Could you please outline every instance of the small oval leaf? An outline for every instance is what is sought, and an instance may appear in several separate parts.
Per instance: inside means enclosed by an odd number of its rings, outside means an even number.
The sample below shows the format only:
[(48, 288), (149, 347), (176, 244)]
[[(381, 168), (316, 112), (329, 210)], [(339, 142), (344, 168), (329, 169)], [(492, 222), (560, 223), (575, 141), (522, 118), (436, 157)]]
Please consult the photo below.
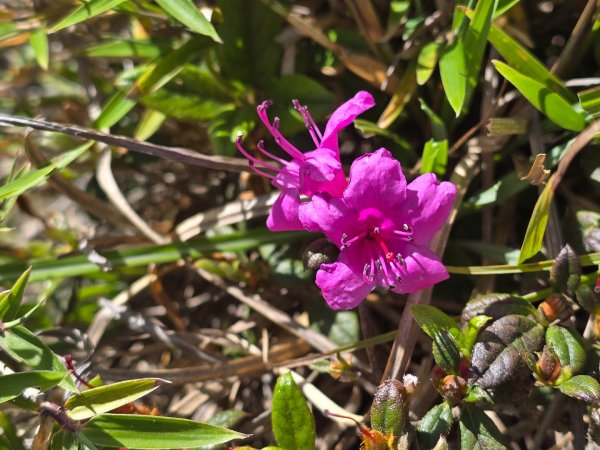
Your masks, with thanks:
[(47, 370), (34, 371), (17, 373), (0, 376), (0, 386), (2, 387), (0, 391), (0, 403), (4, 403), (17, 397), (27, 388), (34, 387), (44, 391), (49, 389), (59, 384), (60, 382), (67, 374), (59, 372)]
[(548, 327), (546, 331), (546, 343), (548, 347), (556, 356), (561, 364), (563, 373), (568, 370), (572, 375), (582, 370), (584, 366), (586, 358), (586, 352), (581, 335), (575, 330), (568, 328), (553, 325)]
[(277, 381), (273, 395), (272, 410), (272, 422), (274, 434), (278, 445), (288, 450), (301, 450), (314, 448), (316, 436), (314, 418), (305, 400), (301, 390), (295, 383), (291, 373), (289, 372), (280, 376)]
[(440, 435), (447, 435), (450, 431), (453, 420), (452, 411), (450, 405), (446, 402), (444, 402), (431, 408), (419, 422), (416, 428), (417, 430), (417, 439), (421, 448), (426, 449), (431, 449), (435, 446), (439, 439)]
[(558, 389), (566, 395), (590, 403), (600, 403), (600, 383), (593, 377), (586, 375), (577, 375), (559, 385)]

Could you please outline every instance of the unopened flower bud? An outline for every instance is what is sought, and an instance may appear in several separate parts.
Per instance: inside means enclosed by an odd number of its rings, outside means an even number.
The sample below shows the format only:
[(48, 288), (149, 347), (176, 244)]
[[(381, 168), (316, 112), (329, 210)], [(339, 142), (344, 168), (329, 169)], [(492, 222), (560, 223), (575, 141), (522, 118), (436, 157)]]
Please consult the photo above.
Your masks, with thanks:
[(322, 264), (326, 264), (333, 263), (337, 258), (339, 254), (338, 248), (326, 238), (322, 238), (314, 241), (308, 245), (303, 255), (303, 263), (305, 268), (311, 270), (318, 270)]
[(538, 359), (535, 370), (537, 375), (541, 381), (548, 382), (552, 382), (557, 379), (561, 372), (561, 366), (560, 362), (556, 356), (547, 348), (549, 347), (544, 346), (543, 350)]
[(408, 415), (408, 406), (409, 394), (403, 383), (397, 380), (388, 380), (378, 387), (374, 397), (373, 406), (371, 412), (371, 422), (373, 429), (380, 431), (385, 435), (391, 435), (398, 437), (404, 433)]
[(464, 398), (467, 392), (467, 383), (465, 379), (457, 375), (448, 375), (438, 382), (436, 387), (439, 393), (451, 404), (459, 404)]
[(538, 308), (542, 313), (544, 317), (548, 322), (552, 322), (558, 319), (561, 321), (565, 320), (573, 314), (572, 302), (564, 295), (555, 293), (548, 297), (540, 304)]

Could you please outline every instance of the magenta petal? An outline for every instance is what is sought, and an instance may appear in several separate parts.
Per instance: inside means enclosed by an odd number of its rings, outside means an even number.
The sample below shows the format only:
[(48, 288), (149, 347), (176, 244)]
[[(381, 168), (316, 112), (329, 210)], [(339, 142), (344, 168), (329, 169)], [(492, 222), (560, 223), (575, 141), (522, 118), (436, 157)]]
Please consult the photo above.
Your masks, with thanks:
[(366, 279), (362, 276), (362, 272), (350, 267), (356, 265), (360, 261), (355, 261), (349, 266), (347, 263), (349, 259), (344, 254), (352, 248), (343, 251), (338, 261), (332, 264), (323, 264), (316, 274), (316, 283), (322, 291), (324, 297), (331, 309), (338, 310), (343, 310), (352, 309), (362, 302), (375, 286), (375, 283), (368, 283)]
[(400, 163), (392, 157), (390, 152), (382, 148), (372, 153), (361, 156), (353, 162), (350, 171), (350, 183), (344, 192), (343, 197), (349, 207), (358, 211), (373, 207), (383, 213), (390, 211), (395, 214), (399, 209), (404, 207), (406, 182)]
[(447, 221), (455, 199), (456, 193), (456, 187), (453, 183), (447, 182), (443, 182), (439, 183), (435, 175), (431, 173), (425, 173), (414, 180), (406, 187), (406, 201), (404, 205), (402, 214), (412, 226), (414, 232), (413, 237), (416, 245), (427, 245), (435, 234)]
[(302, 204), (299, 209), (299, 218), (305, 229), (312, 231), (320, 231), (324, 233), (329, 240), (339, 247), (341, 243), (342, 234), (347, 233), (353, 235), (352, 231), (356, 229), (358, 223), (356, 213), (348, 208), (341, 198), (333, 198), (325, 194), (315, 194), (310, 201)]
[(426, 288), (446, 279), (449, 277), (448, 272), (435, 253), (424, 247), (409, 246), (406, 250), (410, 253), (404, 256), (405, 265), (401, 282), (393, 291), (399, 293), (411, 293)]
[(303, 195), (311, 196), (317, 192), (325, 192), (335, 197), (340, 197), (347, 184), (347, 182), (341, 164), (337, 158), (337, 154), (331, 150), (323, 148), (306, 153), (306, 157), (300, 168), (300, 179), (301, 191)]
[(354, 97), (343, 104), (334, 111), (329, 120), (324, 131), (320, 146), (334, 150), (337, 154), (338, 150), (338, 138), (337, 133), (348, 125), (359, 115), (365, 111), (373, 107), (375, 103), (371, 94), (365, 91), (359, 91)]
[(299, 218), (300, 197), (298, 191), (293, 191), (283, 192), (279, 195), (274, 204), (267, 219), (267, 227), (272, 231), (302, 230), (304, 228)]

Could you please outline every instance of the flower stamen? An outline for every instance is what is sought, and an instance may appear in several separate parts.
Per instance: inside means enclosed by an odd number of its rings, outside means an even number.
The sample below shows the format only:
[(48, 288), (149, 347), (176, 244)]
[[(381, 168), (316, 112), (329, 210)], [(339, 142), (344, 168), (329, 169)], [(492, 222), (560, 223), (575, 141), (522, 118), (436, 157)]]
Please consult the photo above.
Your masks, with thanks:
[(292, 102), (295, 109), (299, 112), (305, 123), (305, 125), (314, 142), (318, 148), (322, 139), (322, 135), (320, 131), (312, 117), (309, 112), (307, 107), (300, 104), (300, 102), (295, 98)]

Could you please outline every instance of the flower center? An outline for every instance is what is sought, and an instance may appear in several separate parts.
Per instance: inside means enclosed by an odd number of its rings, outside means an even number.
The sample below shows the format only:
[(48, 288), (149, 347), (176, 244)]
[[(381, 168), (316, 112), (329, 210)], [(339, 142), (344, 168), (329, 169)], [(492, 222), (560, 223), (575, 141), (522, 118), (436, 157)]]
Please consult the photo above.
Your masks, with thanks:
[(352, 236), (343, 233), (341, 239), (341, 251), (362, 241), (367, 262), (363, 268), (363, 275), (366, 281), (370, 283), (376, 282), (385, 287), (392, 287), (400, 283), (405, 267), (405, 261), (400, 252), (391, 251), (389, 247), (396, 248), (397, 241), (413, 242), (413, 229), (407, 223), (398, 228), (390, 225), (388, 220), (383, 220), (387, 226), (383, 227), (369, 223), (360, 231)]

